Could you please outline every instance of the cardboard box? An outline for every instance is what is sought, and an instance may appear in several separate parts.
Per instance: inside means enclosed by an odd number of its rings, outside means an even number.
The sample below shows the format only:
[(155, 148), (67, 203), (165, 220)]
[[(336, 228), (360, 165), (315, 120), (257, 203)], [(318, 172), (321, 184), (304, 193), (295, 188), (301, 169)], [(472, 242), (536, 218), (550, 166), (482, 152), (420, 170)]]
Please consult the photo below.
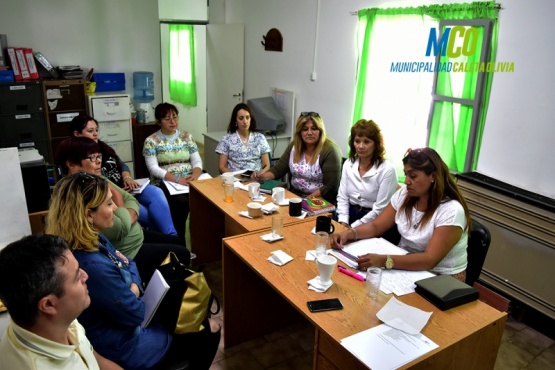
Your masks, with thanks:
[(93, 79), (96, 84), (96, 92), (101, 92), (124, 91), (125, 89), (125, 73), (93, 73)]

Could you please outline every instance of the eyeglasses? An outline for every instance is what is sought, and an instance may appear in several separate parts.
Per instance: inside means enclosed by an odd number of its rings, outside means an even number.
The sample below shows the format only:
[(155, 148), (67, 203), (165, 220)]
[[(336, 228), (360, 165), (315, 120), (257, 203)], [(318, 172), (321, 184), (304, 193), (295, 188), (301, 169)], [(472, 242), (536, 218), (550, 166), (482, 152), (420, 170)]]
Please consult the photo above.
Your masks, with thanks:
[(301, 114), (299, 114), (303, 117), (320, 117), (319, 113), (315, 112), (301, 112)]
[(172, 120), (177, 122), (178, 120), (179, 122), (179, 116), (177, 115), (173, 115), (175, 116), (168, 116), (161, 119), (166, 122), (171, 122)]
[(94, 163), (95, 162), (98, 160), (102, 161), (102, 154), (99, 154), (95, 155), (91, 155), (84, 158), (87, 159)]

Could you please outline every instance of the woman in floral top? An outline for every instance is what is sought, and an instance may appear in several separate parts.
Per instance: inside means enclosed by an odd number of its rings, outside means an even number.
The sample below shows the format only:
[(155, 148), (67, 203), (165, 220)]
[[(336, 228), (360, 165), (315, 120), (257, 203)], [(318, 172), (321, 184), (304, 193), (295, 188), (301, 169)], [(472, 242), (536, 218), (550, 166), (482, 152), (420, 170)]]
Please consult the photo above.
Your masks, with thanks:
[(146, 164), (151, 176), (151, 182), (160, 186), (164, 192), (170, 206), (173, 222), (179, 236), (185, 238), (185, 225), (189, 210), (189, 201), (188, 194), (181, 194), (171, 195), (162, 180), (173, 182), (183, 185), (187, 185), (191, 182), (197, 180), (202, 172), (202, 160), (199, 154), (197, 146), (190, 133), (178, 129), (178, 110), (174, 105), (167, 103), (161, 103), (155, 109), (155, 122), (161, 126), (159, 130), (145, 139), (143, 150)]
[(249, 107), (245, 103), (240, 103), (235, 106), (232, 113), (230, 122), (227, 129), (227, 133), (220, 141), (215, 151), (219, 154), (219, 167), (220, 173), (243, 170), (250, 170), (254, 171), (252, 177), (256, 177), (266, 171), (270, 168), (269, 154), (271, 150), (265, 137), (262, 133), (255, 132), (256, 128), (256, 121)]
[(303, 112), (297, 120), (294, 140), (289, 145), (275, 166), (256, 178), (260, 181), (271, 179), (279, 179), (289, 172), (291, 176), (290, 183), (290, 190), (303, 198), (322, 197), (335, 205), (341, 174), (341, 152), (337, 145), (326, 136), (324, 122), (318, 113), (312, 112)]

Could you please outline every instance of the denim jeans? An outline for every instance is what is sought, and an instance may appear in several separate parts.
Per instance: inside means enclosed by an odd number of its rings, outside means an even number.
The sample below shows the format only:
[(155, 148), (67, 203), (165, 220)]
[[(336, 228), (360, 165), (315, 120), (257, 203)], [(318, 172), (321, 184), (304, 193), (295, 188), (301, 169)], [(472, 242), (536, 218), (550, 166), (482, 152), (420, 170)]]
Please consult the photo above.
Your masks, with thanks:
[(136, 195), (136, 199), (140, 202), (139, 222), (142, 226), (165, 234), (177, 236), (176, 230), (174, 226), (168, 202), (164, 193), (159, 187), (151, 185), (147, 185), (141, 194)]

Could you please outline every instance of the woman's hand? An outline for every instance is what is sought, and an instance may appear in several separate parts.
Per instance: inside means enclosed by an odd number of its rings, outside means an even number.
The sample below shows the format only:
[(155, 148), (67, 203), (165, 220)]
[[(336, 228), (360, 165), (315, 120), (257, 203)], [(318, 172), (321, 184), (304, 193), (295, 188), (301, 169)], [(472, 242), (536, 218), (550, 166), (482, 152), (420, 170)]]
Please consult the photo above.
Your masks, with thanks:
[(128, 176), (124, 178), (123, 183), (124, 184), (123, 189), (129, 192), (139, 187), (139, 184), (133, 180), (133, 179)]
[(137, 284), (133, 283), (131, 283), (130, 288), (130, 290), (134, 293), (136, 297), (139, 297), (140, 295), (140, 290)]
[(180, 179), (180, 183), (183, 185), (189, 185), (190, 182), (195, 181), (199, 178), (192, 174)]
[(364, 254), (366, 255), (359, 256), (356, 262), (358, 263), (359, 269), (362, 268), (366, 269), (367, 268), (373, 266), (377, 267), (381, 267), (385, 266), (385, 261), (387, 257), (383, 255), (375, 254)]
[(344, 231), (340, 233), (335, 233), (331, 235), (331, 244), (332, 248), (337, 249), (343, 249), (344, 245), (347, 244), (353, 232), (349, 229)]
[(122, 254), (119, 250), (116, 250), (116, 256), (120, 258), (124, 263), (126, 266), (129, 265), (129, 261), (127, 257)]

